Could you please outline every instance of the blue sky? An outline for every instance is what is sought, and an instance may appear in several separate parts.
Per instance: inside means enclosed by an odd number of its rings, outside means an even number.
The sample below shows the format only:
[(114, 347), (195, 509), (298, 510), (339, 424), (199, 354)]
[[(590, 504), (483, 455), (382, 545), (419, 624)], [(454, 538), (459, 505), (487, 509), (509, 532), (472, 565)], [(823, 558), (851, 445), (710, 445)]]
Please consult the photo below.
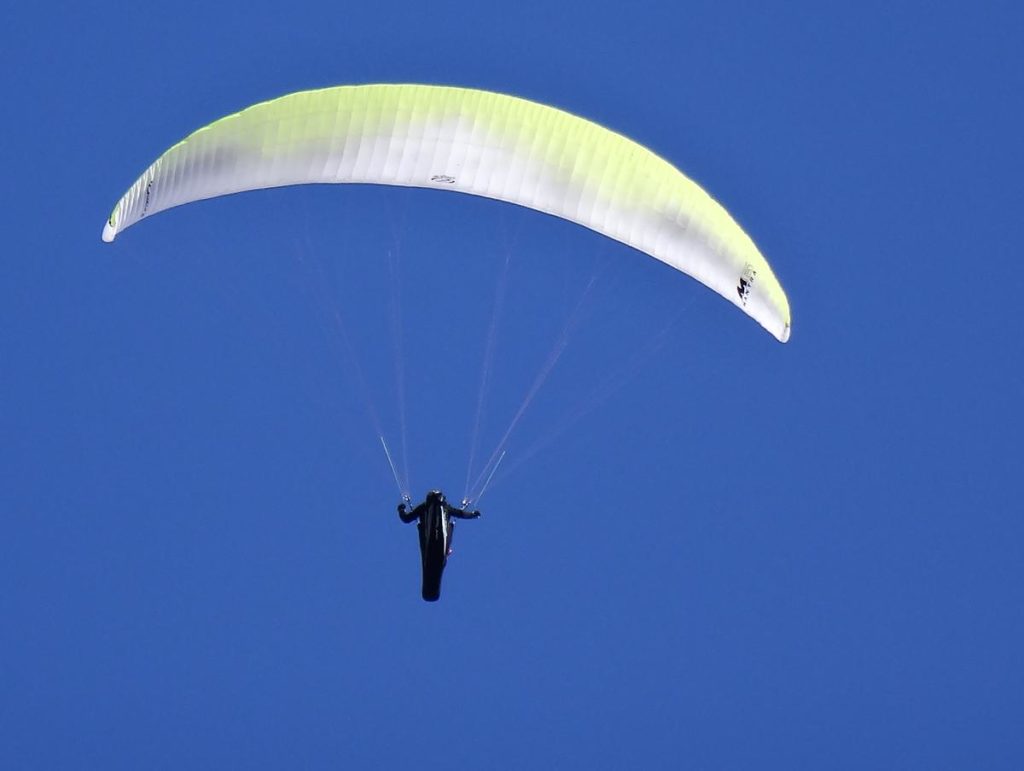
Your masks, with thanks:
[[(0, 41), (5, 93), (6, 243), (0, 285), (0, 726), (0, 766), (7, 768), (963, 768), (1012, 769), (1024, 764), (1024, 546), (1020, 508), (1021, 274), (1022, 13), (1013, 3), (858, 3), (841, 10), (804, 2), (753, 11), (746, 3), (253, 4), (24, 5), (7, 17)], [(296, 90), (348, 82), (450, 83), (513, 93), (570, 110), (631, 136), (677, 164), (723, 202), (759, 243), (787, 290), (793, 310), (793, 340), (783, 346), (713, 293), (651, 259), (568, 223), (499, 203), (431, 192), (348, 186), (266, 191), (177, 208), (102, 245), (99, 232), (113, 202), (159, 153), (196, 127), (252, 103)], [(413, 493), (464, 487), (488, 324), (506, 257), (509, 266), (482, 429), (481, 454), (495, 446), (588, 283), (571, 342), (513, 434), (479, 521), (461, 524), (439, 604), (421, 602), (415, 531), (395, 517), (396, 492), (374, 430), (373, 412), (398, 453), (404, 434)], [(405, 401), (395, 375), (395, 339), (402, 341)], [(404, 305), (397, 339), (389, 308), (397, 291)]]

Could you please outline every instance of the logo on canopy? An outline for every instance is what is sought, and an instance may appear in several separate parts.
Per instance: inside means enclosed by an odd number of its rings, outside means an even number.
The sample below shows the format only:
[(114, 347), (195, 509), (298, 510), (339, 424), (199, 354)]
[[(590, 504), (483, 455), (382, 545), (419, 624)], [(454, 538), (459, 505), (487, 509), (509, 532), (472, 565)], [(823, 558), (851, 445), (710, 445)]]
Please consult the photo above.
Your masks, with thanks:
[(748, 298), (758, 271), (753, 269), (750, 263), (746, 263), (737, 287), (737, 291), (742, 305), (746, 306)]

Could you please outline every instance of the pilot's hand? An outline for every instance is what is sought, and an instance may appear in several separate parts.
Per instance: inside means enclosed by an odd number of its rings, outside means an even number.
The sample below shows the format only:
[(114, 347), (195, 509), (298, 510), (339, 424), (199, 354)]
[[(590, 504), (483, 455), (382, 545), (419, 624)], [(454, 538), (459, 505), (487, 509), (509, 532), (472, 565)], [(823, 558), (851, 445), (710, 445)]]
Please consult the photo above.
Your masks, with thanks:
[(476, 510), (472, 512), (472, 517), (474, 518), (478, 518), (481, 516), (481, 512), (478, 510)]
[(404, 515), (406, 511), (406, 506), (404, 503), (400, 503), (397, 508), (400, 515)]

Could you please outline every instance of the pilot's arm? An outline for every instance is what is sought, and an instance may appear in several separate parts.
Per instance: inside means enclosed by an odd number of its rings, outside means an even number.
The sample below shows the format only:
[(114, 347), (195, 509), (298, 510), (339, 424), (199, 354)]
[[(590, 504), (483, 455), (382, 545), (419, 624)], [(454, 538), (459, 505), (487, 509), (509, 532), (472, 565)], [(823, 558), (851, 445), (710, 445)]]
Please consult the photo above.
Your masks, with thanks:
[(399, 516), (403, 523), (409, 523), (419, 518), (425, 509), (425, 504), (422, 503), (410, 511), (407, 511), (405, 503), (401, 503), (398, 507)]
[(472, 511), (468, 511), (464, 509), (450, 506), (449, 511), (452, 516), (463, 519), (474, 519), (480, 517), (480, 511), (476, 510)]

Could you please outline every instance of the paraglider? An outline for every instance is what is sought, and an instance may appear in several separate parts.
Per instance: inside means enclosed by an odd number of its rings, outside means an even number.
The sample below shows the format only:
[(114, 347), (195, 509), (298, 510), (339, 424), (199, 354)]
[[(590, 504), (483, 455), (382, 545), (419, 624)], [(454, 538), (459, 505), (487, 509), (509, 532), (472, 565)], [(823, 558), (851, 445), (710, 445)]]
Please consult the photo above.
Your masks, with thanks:
[(422, 564), (422, 598), (427, 601), (437, 601), (440, 596), (440, 586), (443, 572), (451, 552), (455, 525), (451, 518), (470, 519), (480, 518), (479, 510), (471, 511), (450, 504), (441, 491), (434, 490), (428, 493), (423, 503), (408, 511), (405, 503), (399, 504), (398, 511), (401, 521), (406, 524), (418, 519), (417, 525)]
[[(466, 88), (425, 85), (380, 84), (333, 87), (295, 93), (253, 105), (199, 129), (167, 150), (148, 167), (115, 205), (101, 233), (106, 243), (146, 217), (186, 203), (256, 189), (315, 183), (364, 183), (450, 190), (508, 202), (574, 222), (642, 252), (697, 280), (736, 306), (782, 343), (790, 339), (791, 321), (788, 299), (767, 260), (732, 216), (694, 181), (652, 151), (625, 136), (556, 108), (513, 96)], [(408, 512), (404, 503), (398, 509), (404, 523), (418, 518), (425, 601), (437, 600), (456, 518), (476, 518), (480, 512), (468, 510), (469, 490), (461, 508), (449, 505), (440, 491), (431, 491), (424, 502)], [(489, 482), (503, 453), (500, 446), (484, 470)]]

